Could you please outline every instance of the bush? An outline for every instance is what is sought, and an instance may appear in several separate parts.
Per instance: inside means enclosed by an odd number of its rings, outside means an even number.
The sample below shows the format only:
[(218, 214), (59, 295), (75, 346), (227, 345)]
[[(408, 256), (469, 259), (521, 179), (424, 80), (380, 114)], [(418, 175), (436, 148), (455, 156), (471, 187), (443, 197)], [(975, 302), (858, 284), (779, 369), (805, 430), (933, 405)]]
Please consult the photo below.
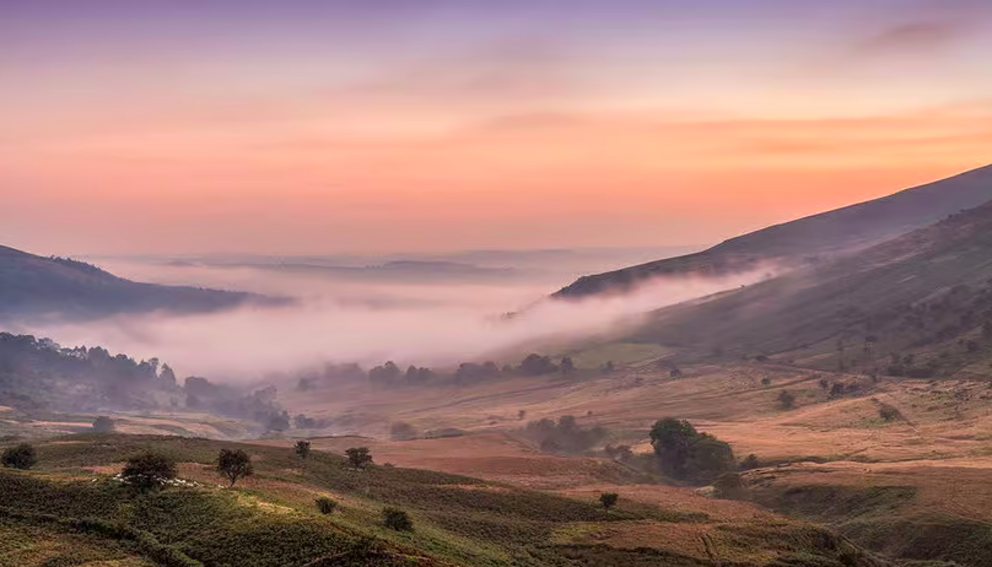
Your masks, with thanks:
[(321, 513), (326, 515), (330, 514), (336, 510), (339, 504), (334, 500), (330, 498), (326, 497), (320, 497), (315, 500), (316, 506)]
[(741, 463), (740, 468), (745, 471), (755, 469), (761, 467), (759, 460), (755, 454), (749, 454)]
[(790, 410), (794, 408), (796, 399), (794, 395), (787, 390), (782, 390), (777, 399), (780, 405), (781, 409), (786, 410)]
[(294, 449), (297, 456), (304, 460), (308, 458), (310, 454), (311, 450), (311, 445), (310, 441), (306, 440), (300, 440), (296, 442)]
[(600, 497), (600, 502), (607, 511), (618, 503), (619, 497), (618, 493), (603, 493)]
[(147, 490), (161, 486), (167, 482), (176, 478), (177, 474), (177, 467), (175, 462), (170, 458), (159, 453), (149, 451), (130, 458), (122, 469), (121, 476), (123, 481), (138, 488)]
[(402, 531), (409, 532), (413, 531), (413, 524), (407, 512), (396, 508), (389, 507), (384, 509), (382, 513), (384, 525), (389, 528), (398, 531)]
[(374, 462), (368, 447), (358, 447), (356, 448), (350, 448), (346, 450), (346, 455), (351, 466), (357, 469), (364, 469)]
[(771, 379), (767, 377), (765, 377), (761, 379), (761, 384), (764, 386), (769, 386), (771, 383)]
[(23, 470), (27, 470), (33, 467), (37, 461), (35, 449), (30, 444), (19, 444), (4, 451), (0, 458), (0, 462), (6, 468), (10, 468)]

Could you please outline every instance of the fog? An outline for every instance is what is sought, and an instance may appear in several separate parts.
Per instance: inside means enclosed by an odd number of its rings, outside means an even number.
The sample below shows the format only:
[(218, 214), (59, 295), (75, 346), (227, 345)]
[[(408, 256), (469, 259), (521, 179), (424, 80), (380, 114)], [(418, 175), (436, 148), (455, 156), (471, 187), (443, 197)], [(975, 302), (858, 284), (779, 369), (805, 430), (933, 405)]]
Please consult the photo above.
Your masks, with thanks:
[[(247, 307), (232, 311), (198, 315), (147, 314), (119, 316), (94, 322), (34, 326), (20, 331), (53, 338), (64, 346), (97, 345), (138, 358), (157, 357), (173, 366), (180, 376), (199, 375), (222, 380), (252, 381), (272, 372), (285, 372), (330, 362), (358, 362), (369, 367), (391, 359), (402, 365), (442, 366), (463, 361), (474, 361), (506, 349), (526, 350), (528, 344), (551, 338), (558, 339), (600, 333), (635, 324), (640, 316), (663, 306), (754, 282), (766, 277), (768, 269), (724, 280), (682, 280), (647, 283), (624, 296), (569, 302), (545, 300), (546, 296), (575, 278), (565, 267), (558, 272), (554, 286), (547, 281), (556, 268), (546, 264), (538, 276), (521, 269), (513, 278), (499, 277), (451, 281), (440, 278), (415, 283), (381, 276), (339, 278), (323, 273), (301, 273), (266, 267), (235, 267), (215, 264), (129, 260), (101, 260), (100, 266), (128, 279), (158, 283), (196, 285), (297, 298), (295, 306), (274, 308)], [(519, 312), (513, 319), (502, 316), (509, 312)]]

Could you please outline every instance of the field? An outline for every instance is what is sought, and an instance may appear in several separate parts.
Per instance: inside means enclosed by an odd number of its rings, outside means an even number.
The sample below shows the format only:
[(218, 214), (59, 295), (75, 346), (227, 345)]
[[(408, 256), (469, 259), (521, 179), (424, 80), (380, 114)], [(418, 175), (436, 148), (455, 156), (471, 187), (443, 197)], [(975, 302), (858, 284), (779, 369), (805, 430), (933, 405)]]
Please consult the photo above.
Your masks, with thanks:
[[(643, 363), (609, 376), (588, 376), (582, 380), (518, 379), (471, 387), (383, 392), (348, 392), (347, 405), (289, 392), (286, 403), (313, 412), (324, 406), (327, 417), (346, 414), (345, 432), (373, 434), (378, 439), (316, 438), (314, 444), (335, 452), (358, 443), (370, 446), (383, 462), (470, 475), (592, 500), (605, 491), (616, 491), (626, 499), (682, 511), (701, 511), (726, 521), (752, 521), (777, 512), (830, 525), (864, 545), (894, 557), (921, 559), (953, 558), (966, 566), (992, 554), (981, 542), (954, 552), (956, 539), (940, 530), (984, 533), (992, 528), (992, 495), (983, 482), (992, 472), (992, 391), (985, 382), (966, 379), (920, 380), (882, 378), (878, 383), (862, 375), (805, 370), (777, 363), (748, 363), (683, 368), (683, 377), (674, 380), (667, 370)], [(631, 470), (597, 457), (544, 455), (515, 435), (527, 420), (574, 415), (581, 425), (600, 425), (610, 430), (610, 442), (631, 444), (637, 452), (651, 452), (646, 433), (656, 418), (672, 416), (688, 419), (700, 429), (730, 442), (739, 458), (755, 453), (764, 468), (744, 475), (754, 503), (717, 500), (697, 495), (689, 488), (642, 482)], [(822, 494), (823, 487), (842, 492), (853, 490), (850, 508), (823, 515), (795, 505), (786, 494)], [(405, 421), (424, 431), (455, 426), (469, 434), (460, 438), (384, 441), (390, 422)], [(650, 530), (642, 527), (628, 531), (578, 532), (583, 537), (629, 546), (649, 538)], [(865, 513), (855, 504), (875, 488), (892, 498), (891, 514)], [(893, 536), (917, 524), (932, 527), (925, 550), (914, 541), (892, 544)], [(784, 389), (796, 396), (795, 408), (784, 410), (777, 399)], [(845, 386), (842, 394), (830, 395), (836, 382)], [(894, 417), (882, 418), (882, 408), (896, 409)], [(810, 497), (813, 506), (825, 506), (823, 498)]]
[[(1, 540), (17, 543), (0, 547), (0, 565), (174, 565), (178, 566), (399, 565), (712, 565), (717, 564), (764, 565), (799, 557), (819, 557), (825, 566), (843, 556), (858, 565), (876, 565), (871, 557), (819, 527), (757, 511), (748, 521), (730, 512), (714, 514), (632, 499), (607, 512), (585, 495), (566, 496), (458, 475), (383, 465), (357, 471), (335, 454), (318, 450), (303, 464), (289, 448), (184, 438), (123, 435), (66, 436), (39, 445), (39, 470), (30, 472), (0, 472), (0, 487), (5, 497), (0, 512)], [(125, 456), (150, 447), (181, 461), (180, 476), (192, 484), (143, 493), (112, 479)], [(225, 488), (211, 466), (219, 449), (239, 447), (251, 453), (257, 472), (234, 488)], [(396, 532), (383, 526), (378, 514), (387, 505), (402, 508), (414, 518), (413, 532)], [(318, 496), (332, 497), (340, 506), (332, 515), (320, 515), (313, 503)]]

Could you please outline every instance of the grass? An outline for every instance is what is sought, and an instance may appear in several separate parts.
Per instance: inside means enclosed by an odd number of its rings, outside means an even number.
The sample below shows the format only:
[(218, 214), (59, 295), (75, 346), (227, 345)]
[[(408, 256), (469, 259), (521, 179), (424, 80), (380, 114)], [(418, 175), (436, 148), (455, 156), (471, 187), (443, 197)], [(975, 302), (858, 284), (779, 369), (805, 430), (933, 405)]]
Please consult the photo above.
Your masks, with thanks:
[[(119, 556), (135, 565), (245, 567), (323, 565), (374, 565), (565, 566), (714, 565), (712, 558), (685, 553), (668, 533), (681, 530), (715, 529), (722, 524), (699, 512), (681, 511), (630, 501), (607, 513), (592, 500), (577, 499), (433, 471), (380, 466), (361, 471), (350, 469), (342, 456), (315, 451), (304, 468), (290, 448), (173, 437), (87, 434), (62, 438), (39, 446), (40, 471), (0, 473), (0, 494), (4, 495), (0, 533), (23, 542), (27, 533), (39, 533), (40, 544), (26, 546), (42, 554), (44, 542), (70, 540), (69, 549), (106, 549), (108, 559)], [(199, 483), (197, 487), (172, 487), (143, 494), (108, 477), (128, 455), (149, 448), (163, 452), (181, 462), (181, 476)], [(636, 546), (611, 546), (592, 541), (569, 541), (554, 535), (570, 526), (590, 526), (620, 532), (641, 525), (662, 536)], [(220, 488), (221, 478), (210, 469), (212, 462), (221, 447), (246, 449), (254, 458), (256, 474), (233, 489)], [(837, 555), (824, 537), (794, 547), (778, 547), (762, 558), (773, 559), (801, 552), (828, 559)], [(413, 520), (413, 532), (398, 532), (382, 526), (381, 511), (389, 506), (407, 511)], [(747, 538), (749, 545), (775, 547), (775, 537), (787, 537), (791, 530), (768, 525), (760, 537)], [(313, 501), (318, 496), (332, 497), (341, 504), (333, 514), (321, 515)], [(764, 560), (735, 565), (762, 565)], [(866, 567), (872, 564), (864, 561), (851, 564)]]

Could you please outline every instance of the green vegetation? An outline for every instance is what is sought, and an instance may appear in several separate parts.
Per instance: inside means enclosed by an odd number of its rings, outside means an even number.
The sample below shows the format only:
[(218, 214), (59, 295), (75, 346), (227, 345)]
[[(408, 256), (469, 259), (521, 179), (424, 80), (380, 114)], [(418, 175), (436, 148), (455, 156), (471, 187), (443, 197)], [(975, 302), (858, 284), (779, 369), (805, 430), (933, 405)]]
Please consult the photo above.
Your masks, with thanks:
[(253, 475), (254, 471), (250, 456), (243, 449), (232, 450), (226, 449), (222, 449), (219, 455), (217, 465), (217, 469), (220, 474), (228, 479), (232, 488), (238, 480)]
[[(710, 521), (705, 515), (681, 513), (635, 502), (604, 515), (601, 502), (583, 501), (436, 472), (392, 467), (370, 467), (359, 473), (344, 456), (312, 451), (306, 469), (300, 470), (295, 448), (246, 445), (187, 438), (89, 434), (69, 437), (37, 446), (44, 468), (38, 473), (0, 472), (0, 564), (4, 564), (5, 540), (31, 532), (46, 541), (69, 542), (82, 556), (112, 561), (128, 557), (127, 567), (171, 566), (184, 567), (302, 567), (306, 565), (368, 566), (413, 566), (557, 567), (677, 565), (711, 567), (712, 563), (660, 548), (617, 549), (597, 544), (553, 543), (553, 536), (566, 525), (626, 526), (649, 522), (705, 524)], [(250, 488), (220, 489), (209, 484), (175, 483), (154, 491), (137, 491), (104, 475), (83, 471), (81, 467), (113, 465), (120, 455), (149, 450), (183, 463), (183, 469), (206, 475), (220, 449), (245, 452), (256, 465), (255, 479)], [(775, 549), (776, 556), (788, 557), (800, 553), (826, 560), (848, 553), (853, 567), (874, 567), (866, 555), (820, 530), (756, 526), (729, 527), (728, 538), (761, 548)], [(319, 498), (346, 505), (331, 506), (332, 513), (325, 514)], [(24, 543), (34, 550), (38, 542)]]
[(129, 459), (121, 472), (121, 479), (126, 483), (143, 490), (148, 490), (160, 487), (177, 477), (178, 470), (175, 462), (167, 456), (151, 451), (146, 451)]
[(36, 450), (29, 444), (24, 443), (9, 448), (4, 451), (0, 457), (0, 463), (3, 467), (24, 470), (31, 469), (37, 462)]
[(383, 524), (390, 529), (397, 531), (409, 532), (413, 531), (413, 523), (408, 514), (403, 510), (391, 507), (387, 507), (382, 512), (383, 520)]
[(356, 469), (364, 469), (373, 464), (373, 458), (368, 447), (359, 447), (355, 448), (350, 448), (346, 450), (346, 454), (349, 464)]
[(580, 454), (593, 448), (605, 438), (607, 434), (606, 430), (601, 427), (584, 428), (579, 426), (574, 416), (566, 415), (559, 418), (558, 423), (548, 418), (528, 423), (524, 431), (524, 436), (538, 444), (542, 451), (552, 453)]
[(613, 508), (618, 502), (620, 496), (616, 493), (604, 493), (600, 495), (599, 501), (606, 510)]
[(711, 435), (698, 432), (688, 421), (671, 418), (665, 418), (655, 423), (650, 433), (651, 442), (660, 468), (663, 474), (675, 479), (705, 484), (711, 482), (722, 474), (737, 469), (737, 464), (730, 446)]
[(330, 498), (326, 497), (320, 497), (315, 500), (315, 503), (319, 511), (323, 514), (330, 514), (334, 512), (338, 507), (338, 503), (334, 500)]

